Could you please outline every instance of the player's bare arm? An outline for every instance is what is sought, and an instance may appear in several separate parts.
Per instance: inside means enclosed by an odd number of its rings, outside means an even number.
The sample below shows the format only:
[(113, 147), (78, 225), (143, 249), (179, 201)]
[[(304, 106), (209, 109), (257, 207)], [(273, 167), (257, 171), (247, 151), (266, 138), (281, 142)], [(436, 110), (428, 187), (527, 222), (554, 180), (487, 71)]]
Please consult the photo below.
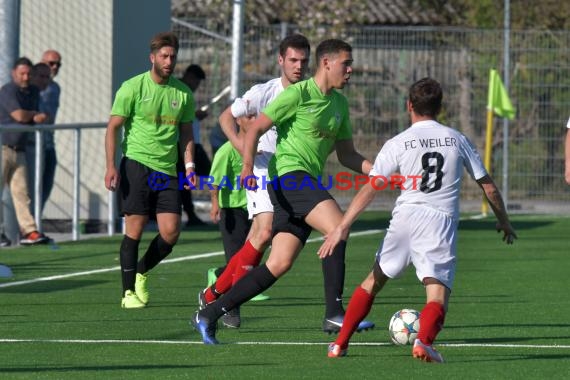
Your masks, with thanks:
[(116, 168), (115, 159), (115, 155), (117, 143), (117, 138), (118, 132), (123, 125), (125, 120), (124, 117), (112, 115), (109, 120), (106, 131), (105, 140), (106, 173), (105, 176), (105, 186), (109, 191), (114, 191), (118, 188), (120, 180), (120, 174)]
[(487, 175), (477, 181), (477, 182), (483, 190), (486, 198), (494, 213), (498, 220), (497, 225), (497, 232), (503, 231), (503, 240), (508, 244), (512, 244), (517, 237), (517, 236), (511, 224), (501, 195), (496, 185), (490, 176)]
[(217, 185), (213, 185), (211, 190), (210, 191), (211, 204), (210, 217), (213, 223), (218, 223), (220, 220), (219, 196), (219, 188)]
[(337, 140), (335, 143), (335, 147), (339, 161), (342, 165), (355, 171), (368, 175), (372, 167), (372, 163), (369, 161), (358, 152), (356, 151), (352, 138), (347, 140)]
[(570, 128), (568, 128), (565, 141), (565, 177), (566, 183), (570, 185)]
[(220, 115), (218, 120), (221, 128), (223, 132), (230, 142), (235, 149), (242, 154), (243, 148), (242, 141), (239, 139), (236, 121), (232, 114), (231, 110), (231, 106), (228, 106)]
[[(185, 167), (185, 175), (188, 179), (190, 183), (194, 186), (196, 185), (196, 177), (194, 174), (195, 170), (194, 157), (194, 139), (192, 126), (192, 122), (187, 123), (181, 123), (179, 129), (180, 127), (180, 134), (179, 143), (180, 151), (184, 152), (183, 156)], [(186, 190), (190, 189), (190, 185), (183, 185)]]
[[(371, 202), (374, 198), (376, 193), (374, 186), (369, 182), (363, 186), (353, 199), (345, 213), (339, 225), (330, 233), (325, 236), (325, 240), (319, 249), (317, 253), (320, 258), (324, 258), (332, 254), (334, 249), (340, 241), (347, 240), (351, 226)], [(380, 178), (374, 178), (373, 181), (381, 182)], [(377, 188), (381, 187), (381, 183), (375, 183)]]
[(257, 150), (257, 144), (260, 136), (272, 127), (273, 121), (263, 113), (262, 112), (248, 128), (244, 136), (243, 166), (240, 177), (241, 184), (251, 189), (256, 188), (256, 181), (253, 175), (254, 158)]

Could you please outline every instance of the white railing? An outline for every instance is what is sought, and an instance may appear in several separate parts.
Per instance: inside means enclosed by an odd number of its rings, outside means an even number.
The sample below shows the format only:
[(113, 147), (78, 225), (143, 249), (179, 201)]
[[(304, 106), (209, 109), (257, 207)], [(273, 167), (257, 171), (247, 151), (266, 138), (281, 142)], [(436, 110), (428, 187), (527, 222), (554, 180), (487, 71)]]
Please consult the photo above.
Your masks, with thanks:
[[(38, 229), (42, 230), (41, 204), (42, 194), (42, 178), (41, 174), (43, 165), (43, 140), (42, 131), (68, 130), (74, 130), (73, 153), (73, 178), (72, 183), (73, 188), (72, 233), (72, 238), (74, 241), (79, 239), (80, 235), (80, 203), (81, 147), (81, 131), (84, 129), (101, 129), (106, 127), (106, 123), (77, 123), (72, 124), (40, 125), (30, 126), (18, 124), (0, 125), (0, 146), (2, 146), (2, 136), (3, 132), (13, 131), (20, 132), (35, 132), (35, 162), (34, 185), (34, 208), (33, 212)], [(112, 192), (109, 192), (108, 199), (108, 220), (107, 229), (110, 236), (115, 233), (115, 198)], [(0, 224), (4, 223), (3, 207), (0, 207)], [(0, 180), (0, 194), (2, 194), (4, 183)], [(2, 165), (0, 165), (0, 178), (3, 178)], [(2, 151), (0, 148), (0, 163), (2, 159)]]

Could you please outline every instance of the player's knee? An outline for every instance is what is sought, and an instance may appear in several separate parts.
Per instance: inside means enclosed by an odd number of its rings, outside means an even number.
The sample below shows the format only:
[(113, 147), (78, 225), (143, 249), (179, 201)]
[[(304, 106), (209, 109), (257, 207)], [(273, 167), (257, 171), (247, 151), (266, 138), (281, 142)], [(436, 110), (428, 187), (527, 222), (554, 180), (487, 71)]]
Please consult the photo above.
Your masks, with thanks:
[(266, 247), (270, 242), (272, 237), (272, 232), (271, 227), (267, 228), (264, 228), (259, 231), (259, 237), (260, 245), (262, 245)]
[(289, 271), (292, 266), (292, 262), (288, 261), (280, 260), (279, 261), (273, 260), (272, 261), (268, 260), (266, 263), (266, 266), (275, 277), (280, 277), (282, 276)]

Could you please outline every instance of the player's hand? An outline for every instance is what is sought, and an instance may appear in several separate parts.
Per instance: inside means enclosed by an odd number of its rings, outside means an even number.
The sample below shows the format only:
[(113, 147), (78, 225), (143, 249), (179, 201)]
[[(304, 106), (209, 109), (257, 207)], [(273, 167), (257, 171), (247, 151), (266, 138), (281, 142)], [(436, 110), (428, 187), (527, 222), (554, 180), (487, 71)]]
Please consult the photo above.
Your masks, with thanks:
[(325, 241), (324, 242), (319, 249), (317, 253), (319, 258), (323, 259), (328, 256), (332, 255), (333, 251), (340, 241), (348, 239), (349, 232), (349, 228), (344, 228), (339, 225), (332, 231), (328, 234), (324, 236)]
[(253, 170), (252, 165), (249, 165), (243, 164), (241, 173), (240, 174), (240, 185), (247, 190), (251, 190), (255, 191), (257, 188), (257, 182), (256, 178), (253, 173)]
[(503, 232), (503, 236), (502, 240), (506, 242), (508, 244), (513, 244), (514, 240), (518, 238), (513, 228), (510, 223), (502, 224), (497, 222), (496, 227), (497, 231), (499, 234), (502, 230)]
[(197, 178), (194, 168), (188, 168), (185, 173), (186, 177), (186, 178), (190, 184), (190, 185), (185, 182), (184, 187), (185, 190), (189, 190), (196, 189)]
[(117, 168), (110, 168), (112, 169), (107, 169), (105, 176), (105, 187), (109, 190), (115, 192), (118, 187), (120, 180), (120, 175), (116, 169)]
[(221, 217), (221, 213), (220, 210), (219, 205), (212, 204), (212, 206), (210, 212), (210, 217), (213, 223), (216, 224), (220, 221)]

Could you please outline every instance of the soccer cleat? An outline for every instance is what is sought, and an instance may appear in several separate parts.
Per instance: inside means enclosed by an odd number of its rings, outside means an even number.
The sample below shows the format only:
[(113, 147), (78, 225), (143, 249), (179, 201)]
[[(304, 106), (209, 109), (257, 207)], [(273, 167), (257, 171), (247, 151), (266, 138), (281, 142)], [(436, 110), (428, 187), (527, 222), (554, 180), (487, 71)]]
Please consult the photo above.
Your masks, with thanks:
[(443, 363), (444, 361), (442, 355), (434, 348), (430, 345), (423, 344), (419, 339), (415, 339), (412, 353), (413, 357), (421, 360), (427, 362)]
[(149, 298), (149, 293), (147, 287), (147, 276), (140, 273), (136, 273), (135, 288), (135, 292), (140, 301), (144, 303), (145, 305), (148, 304)]
[(20, 241), (21, 246), (22, 245), (31, 245), (42, 244), (46, 244), (49, 242), (49, 238), (42, 233), (41, 233), (37, 231), (32, 231), (24, 236)]
[(253, 297), (250, 301), (258, 302), (261, 301), (269, 300), (270, 298), (269, 296), (262, 294), (258, 294), (257, 296)]
[(123, 299), (122, 297), (121, 307), (127, 309), (132, 309), (143, 308), (146, 306), (137, 296), (132, 290), (126, 290)]
[(336, 344), (334, 342), (329, 344), (328, 349), (328, 357), (333, 358), (343, 357), (347, 356), (347, 349), (341, 349), (341, 346)]
[(231, 328), (239, 328), (241, 324), (240, 314), (240, 310), (238, 306), (225, 314), (221, 317), (222, 324), (226, 327)]
[[(343, 323), (344, 317), (343, 315), (339, 315), (331, 318), (325, 318), (323, 321), (323, 331), (329, 334), (335, 334), (339, 332), (341, 328)], [(375, 327), (375, 323), (368, 321), (364, 320), (359, 323), (357, 327), (356, 332), (360, 332), (371, 329)]]
[(217, 280), (217, 277), (216, 272), (217, 268), (209, 268), (207, 274), (207, 286), (209, 287), (214, 284)]
[(193, 327), (202, 335), (203, 343), (209, 345), (220, 344), (215, 337), (217, 326), (217, 321), (211, 322), (205, 318), (201, 317), (197, 311), (193, 316), (190, 322)]
[(137, 273), (136, 279), (135, 282), (135, 292), (140, 301), (146, 305), (147, 303), (148, 305), (148, 289), (146, 286), (146, 281), (148, 277), (141, 273)]

